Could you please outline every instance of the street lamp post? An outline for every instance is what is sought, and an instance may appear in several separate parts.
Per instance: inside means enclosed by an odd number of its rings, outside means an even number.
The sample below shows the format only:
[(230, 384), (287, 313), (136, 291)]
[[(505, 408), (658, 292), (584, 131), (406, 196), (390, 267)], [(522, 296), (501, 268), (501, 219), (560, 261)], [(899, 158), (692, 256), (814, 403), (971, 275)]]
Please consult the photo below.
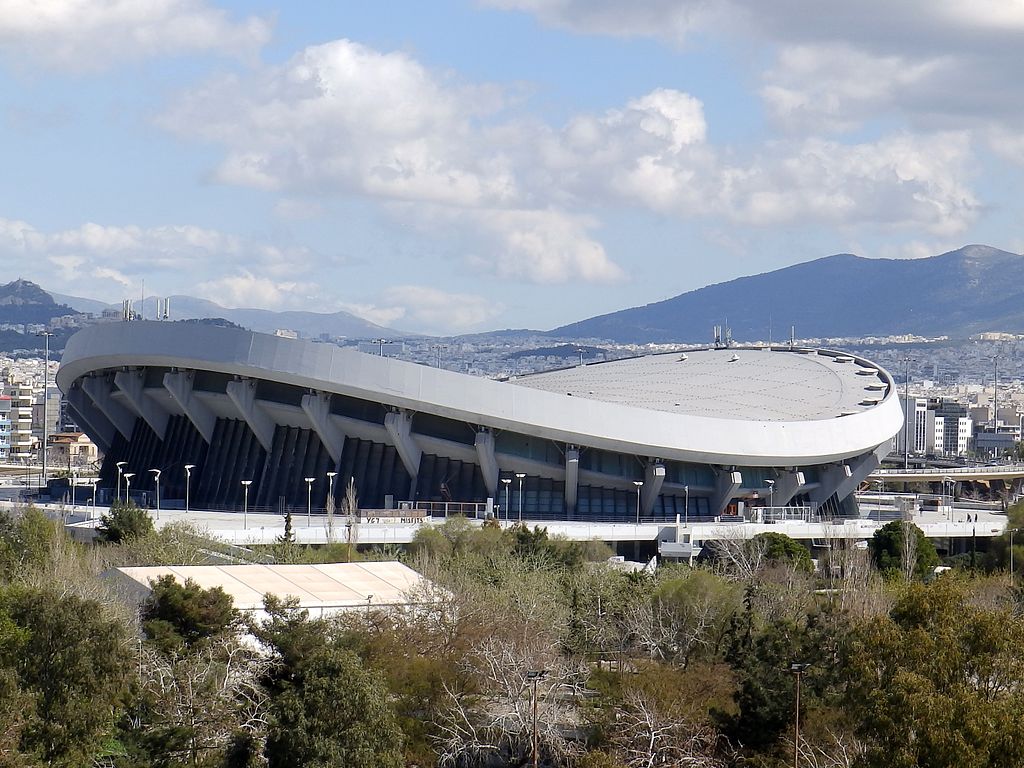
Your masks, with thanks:
[(1020, 529), (1009, 529), (1009, 553), (1010, 575), (1010, 587), (1013, 588), (1014, 584), (1014, 563), (1013, 540), (1013, 534)]
[[(953, 498), (955, 487), (955, 481), (950, 477), (943, 477), (943, 495), (948, 497), (946, 505), (947, 507), (947, 519), (952, 520), (952, 514)], [(946, 492), (948, 488), (949, 493)]]
[(123, 473), (124, 468), (127, 464), (127, 461), (120, 461), (116, 463), (118, 475), (117, 498), (119, 502), (122, 501), (121, 492), (121, 484)]
[(501, 478), (501, 482), (504, 486), (505, 500), (505, 518), (507, 522), (509, 518), (509, 487), (511, 483), (511, 478), (504, 477), (506, 478)]
[(640, 521), (641, 493), (641, 489), (645, 482), (636, 480), (632, 482), (636, 488), (636, 524), (639, 525)]
[(329, 498), (333, 499), (333, 487), (334, 479), (338, 473), (335, 471), (329, 471), (326, 473), (329, 483), (328, 499)]
[(190, 481), (191, 471), (197, 466), (193, 464), (186, 464), (184, 467), (186, 484), (185, 485), (185, 511), (187, 515), (190, 510)]
[(518, 488), (518, 515), (519, 523), (522, 524), (523, 514), (523, 481), (526, 476), (526, 473), (515, 473), (519, 481)]
[(688, 527), (688, 505), (689, 488), (688, 484), (684, 486), (684, 526)]
[(99, 478), (94, 478), (91, 480), (92, 488), (92, 514), (90, 519), (96, 519), (96, 504), (97, 486), (99, 482)]
[(78, 474), (76, 468), (71, 470), (72, 477), (71, 490), (71, 494), (72, 514), (74, 515), (76, 511), (76, 503), (75, 488), (77, 484), (78, 480)]
[(135, 473), (124, 473), (125, 493), (125, 503), (128, 504), (130, 503), (130, 482), (131, 478), (135, 476)]
[(307, 484), (307, 527), (310, 527), (311, 523), (311, 501), (312, 485), (315, 480), (315, 477), (306, 477), (305, 480)]
[(532, 685), (532, 762), (533, 768), (538, 768), (539, 760), (538, 710), (538, 686), (539, 680), (546, 676), (546, 670), (529, 670), (526, 675), (527, 679)]
[(156, 519), (160, 520), (160, 483), (161, 469), (150, 469), (149, 471), (154, 474), (156, 497)]
[(805, 663), (790, 663), (789, 672), (795, 675), (796, 681), (795, 713), (794, 726), (794, 768), (799, 768), (799, 749), (800, 707), (800, 700), (801, 678), (809, 665)]
[(49, 376), (48, 372), (49, 364), (49, 338), (54, 335), (47, 330), (37, 334), (44, 338), (44, 375), (43, 398), (43, 430), (42, 453), (42, 485), (46, 487), (48, 470), (47, 461), (48, 437), (48, 386)]
[(383, 358), (383, 344), (388, 343), (388, 339), (382, 338), (377, 338), (372, 340), (372, 343), (377, 343), (379, 346), (379, 356)]
[[(911, 359), (908, 357), (904, 358), (905, 368), (905, 422), (904, 426), (905, 460), (904, 470), (909, 469), (909, 437), (910, 413), (909, 390), (910, 367)], [(916, 419), (916, 407), (915, 409), (915, 421)], [(916, 432), (916, 423), (915, 425), (915, 434)]]
[(774, 479), (767, 479), (766, 482), (769, 488), (769, 508), (771, 514), (774, 509), (773, 496), (775, 481)]
[(244, 489), (243, 504), (243, 529), (247, 529), (247, 512), (249, 488), (253, 480), (242, 480), (241, 483)]

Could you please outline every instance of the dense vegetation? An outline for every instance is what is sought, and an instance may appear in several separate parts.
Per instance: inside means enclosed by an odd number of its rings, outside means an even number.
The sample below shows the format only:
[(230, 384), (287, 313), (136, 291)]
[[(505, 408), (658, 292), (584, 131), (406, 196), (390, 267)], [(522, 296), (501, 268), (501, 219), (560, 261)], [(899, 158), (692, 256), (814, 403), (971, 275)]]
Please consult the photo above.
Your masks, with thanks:
[[(287, 602), (269, 598), (263, 622), (238, 614), (225, 593), (162, 578), (142, 606), (130, 605), (100, 573), (114, 564), (207, 562), (224, 548), (179, 525), (154, 533), (129, 510), (116, 510), (106, 524), (108, 542), (89, 547), (75, 545), (43, 514), (30, 509), (0, 520), (0, 766), (84, 766), (523, 766), (532, 760), (535, 702), (540, 765), (609, 768), (670, 766), (782, 766), (792, 764), (794, 747), (808, 766), (1018, 766), (1024, 764), (1024, 600), (1000, 568), (1009, 551), (1001, 540), (971, 569), (931, 577), (934, 549), (910, 524), (885, 526), (866, 550), (837, 542), (815, 574), (804, 549), (780, 534), (725, 543), (700, 567), (662, 566), (654, 572), (631, 572), (607, 565), (607, 547), (551, 540), (543, 530), (480, 528), (460, 519), (423, 531), (405, 552), (354, 552), (344, 545), (310, 550), (287, 540), (253, 557), (292, 562), (400, 555), (434, 582), (406, 611), (361, 609), (331, 620), (313, 619)], [(801, 675), (801, 734), (794, 744), (795, 684), (792, 663), (807, 664)]]

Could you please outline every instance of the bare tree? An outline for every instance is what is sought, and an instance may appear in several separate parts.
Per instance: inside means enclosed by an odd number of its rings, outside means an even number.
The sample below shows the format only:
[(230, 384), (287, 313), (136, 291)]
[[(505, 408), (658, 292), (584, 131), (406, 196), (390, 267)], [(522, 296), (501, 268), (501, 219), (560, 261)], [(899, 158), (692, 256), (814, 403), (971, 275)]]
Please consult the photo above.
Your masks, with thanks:
[(346, 487), (343, 503), (343, 512), (347, 518), (346, 525), (346, 536), (348, 552), (347, 559), (351, 563), (353, 546), (358, 543), (358, 532), (359, 510), (358, 497), (354, 477), (350, 477), (349, 482)]
[[(580, 743), (570, 736), (580, 725), (577, 704), (582, 694), (587, 670), (580, 662), (557, 655), (546, 642), (522, 646), (512, 639), (494, 636), (487, 639), (466, 662), (467, 686), (462, 690), (445, 684), (446, 701), (437, 724), (440, 765), (486, 765), (492, 760), (523, 761), (530, 752), (534, 725), (534, 704), (536, 708), (537, 737), (541, 752), (557, 761), (564, 761), (581, 751)], [(532, 698), (535, 685), (537, 694), (536, 701)]]
[(764, 564), (765, 560), (766, 545), (763, 541), (747, 537), (738, 525), (735, 529), (723, 529), (718, 531), (719, 538), (705, 544), (713, 550), (717, 560), (728, 574), (745, 581), (751, 581)]

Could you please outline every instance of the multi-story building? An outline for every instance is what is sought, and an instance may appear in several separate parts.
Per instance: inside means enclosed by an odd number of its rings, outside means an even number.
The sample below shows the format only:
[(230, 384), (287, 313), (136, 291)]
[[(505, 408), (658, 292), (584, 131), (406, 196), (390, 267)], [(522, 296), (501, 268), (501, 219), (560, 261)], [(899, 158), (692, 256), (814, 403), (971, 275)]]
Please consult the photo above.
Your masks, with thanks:
[(15, 382), (11, 381), (6, 387), (5, 394), (10, 398), (11, 404), (10, 415), (11, 427), (10, 448), (9, 459), (24, 461), (31, 460), (34, 456), (37, 446), (33, 433), (33, 407), (35, 400), (35, 389), (32, 384)]
[(902, 456), (906, 450), (906, 441), (909, 436), (910, 449), (908, 453), (922, 455), (931, 452), (932, 441), (930, 440), (928, 412), (930, 407), (928, 398), (912, 396), (908, 399), (901, 393), (899, 400), (904, 413), (904, 426), (896, 436), (895, 452)]
[(9, 460), (11, 433), (11, 397), (4, 395), (0, 395), (0, 463)]
[(955, 456), (965, 456), (972, 446), (973, 423), (965, 405), (947, 400), (938, 400), (933, 408), (929, 408), (928, 417), (932, 424), (932, 439), (933, 451), (936, 455)]

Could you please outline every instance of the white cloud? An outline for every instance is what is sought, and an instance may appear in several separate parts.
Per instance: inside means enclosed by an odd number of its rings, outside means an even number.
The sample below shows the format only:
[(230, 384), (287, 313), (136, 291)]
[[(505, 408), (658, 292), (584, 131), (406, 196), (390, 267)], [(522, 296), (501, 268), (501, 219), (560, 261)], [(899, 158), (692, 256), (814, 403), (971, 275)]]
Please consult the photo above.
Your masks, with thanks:
[[(189, 293), (198, 281), (213, 287), (220, 274), (242, 267), (253, 270), (223, 284), (228, 295), (238, 296), (248, 278), (260, 295), (281, 303), (289, 292), (283, 289), (276, 299), (260, 281), (283, 281), (286, 286), (311, 268), (317, 255), (305, 248), (252, 241), (219, 231), (188, 225), (148, 227), (102, 225), (90, 222), (76, 228), (46, 232), (23, 221), (0, 218), (0, 258), (25, 266), (25, 274), (43, 283), (45, 288), (75, 295), (83, 294), (113, 302), (122, 296), (125, 289), (138, 290), (143, 279), (148, 280), (150, 290), (165, 293)], [(287, 290), (298, 289), (302, 284), (296, 283)]]
[(307, 310), (320, 291), (320, 287), (315, 283), (279, 280), (257, 275), (247, 270), (241, 270), (237, 273), (198, 283), (195, 294), (229, 308), (242, 308), (255, 307), (274, 310), (292, 309)]
[(483, 0), (484, 5), (502, 9), (523, 11), (535, 15), (545, 24), (586, 33), (625, 37), (648, 36), (680, 41), (694, 29), (706, 23), (718, 11), (713, 5), (702, 0), (635, 0), (626, 4), (615, 0)]
[(105, 68), (116, 61), (186, 53), (211, 52), (232, 56), (251, 57), (270, 39), (270, 22), (254, 16), (234, 22), (224, 11), (197, 0), (0, 0), (0, 53), (17, 65), (40, 63), (48, 67), (75, 72)]
[(392, 326), (403, 323), (422, 332), (442, 334), (463, 332), (482, 329), (490, 321), (504, 311), (504, 306), (478, 294), (469, 294), (449, 292), (426, 286), (412, 285), (396, 285), (383, 290), (377, 303), (343, 304), (343, 309), (372, 322), (385, 326)]

